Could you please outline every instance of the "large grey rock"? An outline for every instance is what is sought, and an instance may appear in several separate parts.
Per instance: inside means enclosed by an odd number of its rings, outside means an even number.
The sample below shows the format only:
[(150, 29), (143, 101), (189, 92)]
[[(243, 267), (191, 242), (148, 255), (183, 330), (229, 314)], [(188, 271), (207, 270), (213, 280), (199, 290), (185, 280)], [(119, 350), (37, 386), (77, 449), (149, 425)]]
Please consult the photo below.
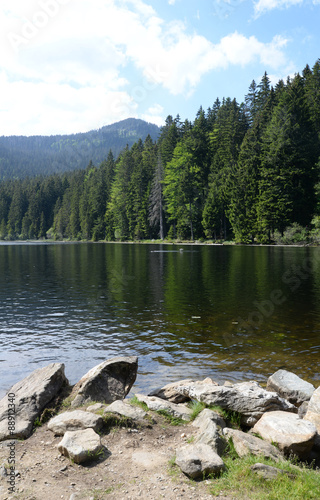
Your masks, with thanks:
[(195, 443), (201, 443), (209, 445), (220, 456), (224, 451), (227, 445), (226, 441), (222, 435), (222, 430), (226, 425), (224, 421), (221, 416), (217, 413), (209, 409), (204, 409), (193, 422), (192, 425), (198, 429), (197, 435), (195, 438)]
[(146, 418), (147, 414), (143, 409), (133, 406), (128, 403), (118, 400), (106, 407), (104, 413), (115, 413), (124, 417), (129, 418), (137, 422), (142, 422)]
[(297, 476), (287, 471), (280, 469), (264, 464), (260, 463), (256, 463), (250, 467), (251, 470), (260, 476), (267, 480), (272, 480), (277, 479), (279, 475), (285, 475), (291, 479), (295, 479), (296, 477)]
[(175, 404), (157, 397), (153, 396), (145, 396), (141, 394), (135, 394), (136, 398), (141, 402), (143, 402), (147, 405), (150, 410), (157, 411), (165, 411), (173, 417), (182, 419), (188, 421), (191, 419), (192, 410), (183, 404)]
[(292, 453), (303, 459), (308, 457), (309, 454), (314, 443), (317, 432), (316, 428), (314, 424), (305, 420), (301, 419), (296, 414), (279, 411), (265, 413), (260, 420), (255, 425), (251, 431), (257, 433), (266, 441), (277, 443), (278, 447), (284, 454), (288, 455)]
[(269, 458), (273, 460), (277, 461), (283, 457), (282, 453), (274, 446), (267, 442), (248, 433), (243, 432), (238, 430), (229, 428), (225, 428), (223, 431), (224, 436), (229, 440), (231, 438), (235, 449), (240, 458), (241, 458), (249, 454), (252, 454), (257, 456), (261, 455), (266, 458)]
[(242, 415), (242, 423), (249, 426), (253, 426), (265, 412), (280, 410), (287, 411), (297, 411), (294, 405), (285, 400), (275, 393), (267, 391), (261, 387), (257, 382), (245, 382), (236, 384), (231, 387), (208, 385), (197, 385), (193, 384), (180, 387), (177, 390), (193, 399), (203, 402), (209, 405), (217, 405), (225, 409), (236, 411)]
[(310, 383), (305, 381), (293, 373), (286, 370), (279, 370), (270, 376), (267, 382), (266, 390), (275, 392), (290, 402), (299, 405), (305, 401), (309, 401), (316, 388)]
[(189, 397), (181, 393), (178, 389), (182, 386), (193, 384), (200, 384), (198, 385), (208, 384), (219, 385), (213, 381), (209, 377), (203, 381), (195, 381), (191, 379), (182, 380), (180, 381), (168, 384), (163, 387), (159, 389), (156, 389), (149, 393), (148, 396), (155, 396), (160, 398), (177, 404), (186, 402), (191, 400)]
[(305, 413), (304, 419), (311, 422), (316, 426), (319, 435), (320, 433), (320, 387), (318, 387), (313, 394), (309, 402), (306, 414)]
[(124, 399), (129, 392), (136, 379), (138, 366), (138, 357), (115, 357), (104, 362), (93, 368), (85, 375), (81, 379), (74, 387), (71, 394), (72, 406), (80, 406), (86, 403), (93, 402), (111, 403), (117, 400)]
[[(30, 436), (32, 432), (34, 421), (40, 416), (43, 409), (57, 394), (63, 386), (69, 384), (64, 372), (64, 364), (58, 363), (53, 363), (43, 368), (37, 369), (21, 381), (17, 383), (9, 390), (7, 395), (0, 401), (0, 441), (13, 438), (26, 438)], [(15, 429), (10, 431), (8, 428), (8, 420), (12, 407), (7, 405), (13, 402), (15, 405)], [(14, 399), (8, 397), (14, 393)]]
[(48, 422), (48, 429), (55, 433), (57, 435), (64, 435), (66, 431), (72, 431), (90, 428), (94, 429), (96, 431), (100, 429), (103, 425), (103, 421), (102, 417), (89, 412), (78, 410), (71, 412), (65, 412), (54, 417)]
[(78, 464), (91, 460), (96, 459), (103, 448), (100, 437), (92, 428), (76, 431), (67, 431), (62, 440), (57, 446), (61, 454)]
[(209, 474), (217, 475), (226, 468), (221, 458), (212, 449), (209, 445), (198, 443), (200, 444), (188, 445), (181, 447), (176, 450), (176, 458), (175, 462), (180, 468), (182, 472), (193, 479), (202, 478)]

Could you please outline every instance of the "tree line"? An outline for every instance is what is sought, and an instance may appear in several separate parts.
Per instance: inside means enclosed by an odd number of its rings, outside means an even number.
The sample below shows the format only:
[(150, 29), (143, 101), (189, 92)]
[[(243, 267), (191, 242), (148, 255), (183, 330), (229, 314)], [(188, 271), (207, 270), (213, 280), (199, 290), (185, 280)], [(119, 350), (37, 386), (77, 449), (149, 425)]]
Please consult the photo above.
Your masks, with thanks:
[(159, 126), (137, 119), (131, 118), (89, 132), (65, 135), (37, 136), (4, 136), (0, 137), (0, 180), (18, 179), (39, 175), (49, 175), (86, 168), (90, 160), (99, 165), (106, 158), (106, 153), (110, 148), (116, 157), (121, 152), (127, 144), (131, 146), (141, 137), (145, 138), (149, 133), (155, 141), (159, 134)]
[(38, 238), (97, 240), (131, 240), (175, 238), (190, 240), (203, 239), (225, 240), (229, 238), (245, 243), (257, 242), (264, 243), (284, 238), (288, 229), (294, 234), (320, 230), (320, 62), (320, 58), (311, 68), (307, 65), (301, 74), (280, 81), (273, 87), (266, 72), (258, 84), (253, 80), (242, 104), (231, 98), (217, 99), (209, 109), (200, 108), (193, 122), (168, 116), (156, 142), (149, 136), (124, 149), (116, 159), (111, 151), (98, 167), (90, 162), (86, 169), (64, 174), (4, 182), (0, 182), (0, 238), (8, 240)]

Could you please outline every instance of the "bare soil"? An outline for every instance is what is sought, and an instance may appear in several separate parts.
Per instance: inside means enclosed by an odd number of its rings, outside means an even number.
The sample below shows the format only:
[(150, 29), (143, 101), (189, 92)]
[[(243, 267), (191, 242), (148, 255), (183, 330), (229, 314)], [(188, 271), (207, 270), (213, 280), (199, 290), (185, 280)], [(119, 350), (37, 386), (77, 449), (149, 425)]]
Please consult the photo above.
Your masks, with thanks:
[[(32, 436), (25, 441), (17, 441), (15, 445), (16, 472), (15, 493), (8, 492), (8, 479), (2, 466), (0, 478), (0, 500), (73, 500), (150, 499), (155, 500), (165, 498), (169, 500), (184, 499), (209, 500), (234, 500), (230, 497), (213, 497), (210, 493), (210, 480), (196, 482), (189, 479), (176, 466), (172, 465), (176, 448), (192, 439), (194, 428), (188, 425), (172, 426), (162, 415), (155, 415), (156, 424), (150, 428), (136, 429), (121, 427), (114, 427), (100, 437), (104, 446), (104, 455), (87, 464), (79, 465), (60, 455), (57, 445), (63, 437), (56, 436), (48, 429), (46, 424), (36, 429)], [(6, 442), (0, 444), (0, 465), (4, 466), (8, 463), (9, 449)]]

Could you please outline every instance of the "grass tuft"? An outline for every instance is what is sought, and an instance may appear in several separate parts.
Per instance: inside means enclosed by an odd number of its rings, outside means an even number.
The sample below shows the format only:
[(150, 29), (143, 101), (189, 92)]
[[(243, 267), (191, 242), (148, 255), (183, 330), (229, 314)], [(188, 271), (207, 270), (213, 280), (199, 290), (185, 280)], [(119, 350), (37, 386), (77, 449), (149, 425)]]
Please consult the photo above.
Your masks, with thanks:
[[(210, 492), (213, 495), (221, 495), (234, 497), (238, 500), (273, 500), (318, 500), (320, 497), (320, 473), (303, 465), (299, 471), (290, 460), (285, 460), (276, 463), (269, 459), (250, 455), (242, 458), (235, 458), (232, 453), (223, 458), (227, 469), (220, 477), (211, 481)], [(295, 475), (297, 478), (293, 480), (283, 474), (279, 474), (278, 478), (271, 480), (267, 480), (254, 473), (250, 468), (253, 464), (260, 462), (289, 472)]]

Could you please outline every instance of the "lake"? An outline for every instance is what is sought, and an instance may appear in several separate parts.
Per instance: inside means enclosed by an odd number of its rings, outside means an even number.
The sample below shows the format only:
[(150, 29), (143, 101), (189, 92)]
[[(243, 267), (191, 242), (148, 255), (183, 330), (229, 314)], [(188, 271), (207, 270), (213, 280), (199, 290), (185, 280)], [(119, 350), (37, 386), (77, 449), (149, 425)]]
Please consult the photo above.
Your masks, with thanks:
[(182, 245), (79, 243), (4, 243), (0, 244), (0, 367), (1, 371), (0, 396), (13, 384), (35, 369), (53, 362), (65, 362), (67, 377), (73, 385), (91, 368), (108, 358), (119, 355), (138, 355), (139, 369), (135, 390), (147, 391), (178, 379), (187, 378), (239, 381), (254, 379), (265, 383), (268, 376), (279, 368), (290, 370), (318, 386), (320, 378), (319, 360), (320, 344), (320, 248), (223, 246), (207, 245)]

